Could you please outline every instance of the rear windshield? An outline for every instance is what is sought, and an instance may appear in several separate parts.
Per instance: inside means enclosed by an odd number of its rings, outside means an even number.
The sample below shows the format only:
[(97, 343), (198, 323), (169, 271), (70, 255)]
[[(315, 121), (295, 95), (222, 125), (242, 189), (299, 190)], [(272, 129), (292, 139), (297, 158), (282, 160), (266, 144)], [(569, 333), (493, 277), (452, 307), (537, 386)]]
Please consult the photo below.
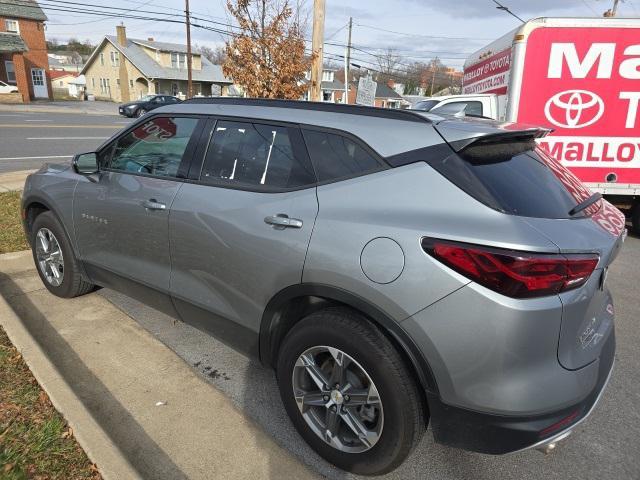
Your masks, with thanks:
[(569, 213), (576, 205), (589, 197), (591, 193), (573, 174), (545, 152), (536, 147), (534, 142), (515, 142), (484, 145), (469, 148), (458, 154), (454, 154), (445, 159), (429, 161), (431, 166), (459, 187), (478, 200), (495, 209), (506, 213), (529, 217), (562, 219), (581, 217), (594, 214), (601, 207), (599, 202), (571, 217)]

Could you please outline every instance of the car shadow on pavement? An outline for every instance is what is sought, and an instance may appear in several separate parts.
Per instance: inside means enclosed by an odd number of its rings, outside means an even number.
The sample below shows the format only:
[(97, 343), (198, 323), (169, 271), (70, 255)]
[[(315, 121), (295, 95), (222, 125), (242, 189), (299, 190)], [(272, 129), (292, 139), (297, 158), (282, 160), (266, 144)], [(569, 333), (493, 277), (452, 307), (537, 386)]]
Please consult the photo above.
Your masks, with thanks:
[(61, 335), (49, 323), (43, 314), (26, 295), (19, 293), (21, 289), (10, 276), (0, 272), (0, 293), (47, 357), (110, 439), (141, 477), (153, 479), (184, 479), (188, 478), (154, 441), (150, 438), (122, 404), (112, 395), (108, 389), (86, 366)]

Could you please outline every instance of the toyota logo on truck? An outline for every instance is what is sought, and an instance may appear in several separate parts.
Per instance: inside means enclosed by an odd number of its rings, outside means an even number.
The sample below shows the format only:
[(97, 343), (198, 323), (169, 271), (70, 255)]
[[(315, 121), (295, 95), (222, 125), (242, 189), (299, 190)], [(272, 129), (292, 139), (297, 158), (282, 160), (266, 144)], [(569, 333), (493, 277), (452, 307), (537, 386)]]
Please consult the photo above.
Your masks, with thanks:
[(554, 95), (545, 103), (545, 115), (548, 121), (561, 128), (574, 129), (586, 127), (595, 123), (603, 116), (605, 109), (604, 101), (595, 93), (585, 90), (565, 90)]

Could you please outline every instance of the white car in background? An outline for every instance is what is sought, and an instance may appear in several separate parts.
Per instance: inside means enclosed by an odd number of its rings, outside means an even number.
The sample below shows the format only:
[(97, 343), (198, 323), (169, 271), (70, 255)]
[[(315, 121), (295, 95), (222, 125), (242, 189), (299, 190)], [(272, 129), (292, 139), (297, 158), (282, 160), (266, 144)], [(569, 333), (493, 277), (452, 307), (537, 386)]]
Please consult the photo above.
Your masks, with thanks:
[(0, 81), (0, 94), (9, 93), (18, 93), (18, 89), (15, 85), (11, 85), (4, 82)]

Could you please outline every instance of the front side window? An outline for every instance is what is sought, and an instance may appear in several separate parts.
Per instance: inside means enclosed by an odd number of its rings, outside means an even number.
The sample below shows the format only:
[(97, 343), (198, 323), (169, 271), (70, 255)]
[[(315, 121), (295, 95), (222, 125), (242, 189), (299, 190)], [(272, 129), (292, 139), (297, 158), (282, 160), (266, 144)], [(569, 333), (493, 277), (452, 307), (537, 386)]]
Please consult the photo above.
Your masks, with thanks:
[(311, 130), (303, 130), (304, 138), (316, 173), (320, 182), (361, 175), (381, 168), (380, 164), (375, 157), (362, 147), (347, 137), (337, 134)]
[(6, 32), (11, 33), (15, 33), (15, 34), (19, 33), (19, 25), (17, 20), (5, 20), (5, 26)]
[(164, 177), (177, 177), (178, 169), (189, 142), (198, 122), (196, 118), (168, 117), (157, 117), (147, 121), (124, 136), (117, 141), (109, 166), (110, 169), (125, 172), (149, 174)]
[(218, 121), (216, 125), (207, 154), (201, 177), (202, 181), (209, 184), (245, 187), (262, 187), (280, 189), (295, 188), (315, 183), (315, 177), (312, 172), (312, 167), (302, 158), (295, 155), (291, 137), (294, 133), (287, 127), (239, 122)]

